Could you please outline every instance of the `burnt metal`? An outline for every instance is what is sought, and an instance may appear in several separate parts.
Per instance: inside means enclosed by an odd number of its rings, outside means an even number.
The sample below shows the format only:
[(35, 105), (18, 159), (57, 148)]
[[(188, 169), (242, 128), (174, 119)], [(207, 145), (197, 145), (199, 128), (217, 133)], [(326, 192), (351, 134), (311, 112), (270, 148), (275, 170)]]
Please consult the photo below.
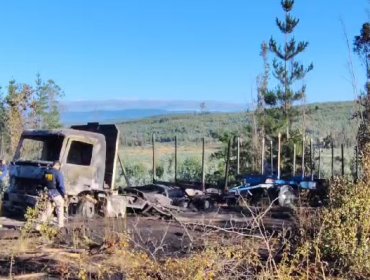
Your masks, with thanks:
[(45, 189), (43, 177), (46, 171), (56, 159), (61, 162), (61, 171), (64, 177), (66, 193), (72, 202), (78, 202), (80, 197), (87, 195), (92, 195), (97, 199), (99, 194), (106, 198), (115, 191), (114, 183), (116, 168), (119, 132), (115, 125), (102, 125), (95, 123), (91, 123), (81, 126), (75, 126), (71, 129), (37, 130), (25, 130), (22, 134), (12, 163), (9, 167), (9, 186), (4, 201), (4, 208), (10, 211), (24, 211), (29, 206), (33, 207), (36, 203), (40, 194)]

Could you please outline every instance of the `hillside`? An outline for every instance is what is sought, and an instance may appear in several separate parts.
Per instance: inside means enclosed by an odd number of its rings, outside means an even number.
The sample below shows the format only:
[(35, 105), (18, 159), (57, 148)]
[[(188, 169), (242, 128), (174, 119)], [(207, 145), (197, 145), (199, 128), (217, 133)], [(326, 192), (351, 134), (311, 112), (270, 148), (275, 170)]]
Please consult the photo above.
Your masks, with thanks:
[[(159, 116), (140, 120), (123, 122), (118, 124), (121, 132), (124, 145), (140, 145), (150, 143), (152, 133), (155, 133), (157, 141), (165, 142), (172, 141), (177, 134), (179, 141), (190, 142), (198, 142), (203, 136), (209, 141), (215, 140), (224, 133), (234, 133), (241, 134), (246, 129), (246, 125), (253, 123), (253, 114), (250, 112), (242, 113), (228, 113), (184, 114), (163, 116)], [(355, 102), (331, 102), (329, 103), (319, 103), (311, 104), (306, 107), (306, 116), (305, 120), (307, 128), (307, 133), (311, 135), (314, 139), (323, 138), (331, 134), (337, 143), (344, 143), (347, 145), (355, 145), (355, 137), (357, 129), (357, 122), (351, 118), (355, 110)], [(296, 120), (295, 127), (302, 127), (302, 119)]]

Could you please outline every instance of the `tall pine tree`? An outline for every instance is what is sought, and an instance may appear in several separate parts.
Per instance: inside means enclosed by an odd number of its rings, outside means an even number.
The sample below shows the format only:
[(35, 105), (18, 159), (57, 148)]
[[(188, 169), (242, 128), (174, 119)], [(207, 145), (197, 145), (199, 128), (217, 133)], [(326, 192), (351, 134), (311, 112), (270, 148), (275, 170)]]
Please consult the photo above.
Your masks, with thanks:
[(303, 80), (306, 74), (314, 68), (312, 62), (307, 68), (296, 60), (297, 55), (303, 52), (308, 47), (308, 42), (302, 41), (297, 43), (292, 34), (300, 20), (290, 15), (294, 5), (294, 0), (282, 0), (281, 3), (282, 8), (285, 13), (285, 18), (282, 20), (276, 17), (276, 24), (285, 37), (285, 41), (282, 47), (272, 37), (269, 42), (269, 51), (275, 55), (272, 65), (273, 71), (273, 76), (277, 79), (278, 84), (274, 90), (269, 90), (264, 96), (266, 105), (270, 108), (269, 116), (275, 121), (274, 126), (271, 130), (271, 133), (281, 132), (286, 129), (288, 139), (293, 120), (300, 113), (292, 106), (298, 101), (303, 100), (305, 93), (306, 87), (303, 83), (299, 86), (295, 86), (297, 82)]

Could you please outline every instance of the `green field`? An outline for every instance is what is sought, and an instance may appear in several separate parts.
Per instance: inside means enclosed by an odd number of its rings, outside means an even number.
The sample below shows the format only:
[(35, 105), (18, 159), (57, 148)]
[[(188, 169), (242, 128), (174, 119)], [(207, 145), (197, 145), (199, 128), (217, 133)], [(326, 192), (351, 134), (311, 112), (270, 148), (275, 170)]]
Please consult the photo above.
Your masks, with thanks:
[[(125, 122), (118, 124), (121, 134), (121, 144), (120, 155), (131, 176), (131, 180), (138, 184), (149, 183), (152, 178), (152, 133), (156, 136), (155, 152), (156, 164), (160, 168), (161, 180), (174, 181), (174, 140), (176, 135), (178, 139), (178, 168), (182, 166), (186, 160), (196, 168), (200, 168), (202, 149), (201, 140), (204, 136), (206, 143), (205, 155), (206, 161), (206, 174), (212, 174), (218, 170), (222, 170), (225, 160), (212, 158), (212, 154), (220, 150), (225, 145), (219, 141), (219, 137), (224, 134), (242, 135), (246, 136), (247, 126), (253, 124), (253, 115), (250, 111), (242, 113), (216, 113), (200, 114), (178, 115), (162, 117), (157, 117), (135, 121)], [(354, 147), (356, 143), (357, 122), (351, 117), (356, 110), (354, 102), (337, 102), (333, 103), (313, 104), (306, 107), (306, 117), (305, 117), (307, 136), (317, 143), (329, 135), (333, 136), (335, 146), (334, 157), (334, 175), (341, 175), (340, 145), (344, 143), (345, 174), (349, 175), (353, 171), (354, 163)], [(321, 177), (331, 177), (331, 149), (322, 147), (320, 170)], [(318, 174), (318, 145), (315, 149), (315, 174)], [(297, 129), (302, 126), (302, 120), (298, 119), (294, 125)], [(301, 172), (301, 162), (297, 161), (297, 174)], [(266, 159), (271, 155), (266, 147)], [(124, 181), (121, 177), (119, 182), (124, 185)], [(243, 141), (251, 141), (249, 137)], [(311, 173), (306, 168), (306, 174)], [(235, 159), (235, 152), (231, 156)], [(235, 164), (235, 160), (231, 164)]]

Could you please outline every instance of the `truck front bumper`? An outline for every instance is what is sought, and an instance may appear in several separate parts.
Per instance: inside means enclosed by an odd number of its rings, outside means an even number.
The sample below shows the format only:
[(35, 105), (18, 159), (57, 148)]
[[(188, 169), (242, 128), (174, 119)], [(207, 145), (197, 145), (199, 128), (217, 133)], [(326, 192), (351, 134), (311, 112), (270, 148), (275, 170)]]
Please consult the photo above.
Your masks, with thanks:
[(4, 195), (3, 200), (3, 207), (5, 211), (12, 212), (20, 212), (25, 213), (28, 207), (34, 208), (35, 207), (37, 203), (38, 197), (36, 196), (25, 194), (20, 194), (8, 192), (7, 191)]

